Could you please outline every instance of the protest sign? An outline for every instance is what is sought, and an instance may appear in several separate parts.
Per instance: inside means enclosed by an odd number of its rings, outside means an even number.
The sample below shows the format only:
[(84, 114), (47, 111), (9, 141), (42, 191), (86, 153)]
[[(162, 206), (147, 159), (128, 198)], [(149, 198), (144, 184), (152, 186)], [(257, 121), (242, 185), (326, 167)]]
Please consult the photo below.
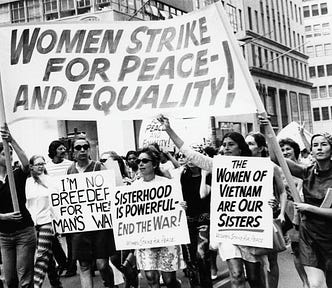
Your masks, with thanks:
[(191, 117), (205, 115), (227, 115), (255, 113), (257, 109), (248, 85), (249, 72), (245, 75), (242, 68), (244, 60), (235, 55), (234, 47), (235, 37), (227, 32), (219, 10), (223, 8), (219, 2), (205, 8), (170, 20), (145, 22), (137, 21), (121, 21), (109, 23), (83, 23), (54, 22), (1, 27), (0, 34), (2, 40), (0, 65), (8, 122), (24, 118), (38, 117), (49, 118), (96, 120), (102, 117), (112, 117), (122, 119), (142, 119), (162, 113), (171, 116)]
[(246, 157), (222, 156), (218, 156), (214, 158), (212, 178), (211, 211), (211, 218), (210, 237), (212, 243), (225, 241), (229, 241), (234, 244), (250, 246), (272, 248), (272, 236), (273, 228), (272, 221), (273, 219), (271, 207), (267, 203), (273, 196), (273, 168), (272, 163), (268, 158)]
[(152, 119), (147, 120), (143, 120), (140, 132), (139, 140), (140, 138), (140, 143), (139, 147), (146, 147), (151, 144), (156, 142), (159, 146), (159, 147), (167, 151), (174, 151), (175, 147), (173, 143), (168, 135), (162, 128), (160, 122), (156, 119)]
[(115, 178), (113, 170), (106, 170), (74, 174), (56, 177), (54, 183), (56, 190), (50, 194), (50, 203), (54, 212), (53, 226), (56, 232), (61, 233), (70, 233), (109, 229), (112, 228), (111, 214), (110, 210), (111, 202), (110, 194), (114, 193), (115, 189)]
[(128, 186), (116, 187), (116, 193), (111, 195), (111, 209), (113, 224), (115, 242), (117, 250), (159, 247), (190, 243), (189, 235), (185, 211), (184, 211), (179, 202), (183, 201), (181, 188), (178, 180), (170, 180), (165, 178), (164, 181), (150, 183), (148, 182), (141, 182)]

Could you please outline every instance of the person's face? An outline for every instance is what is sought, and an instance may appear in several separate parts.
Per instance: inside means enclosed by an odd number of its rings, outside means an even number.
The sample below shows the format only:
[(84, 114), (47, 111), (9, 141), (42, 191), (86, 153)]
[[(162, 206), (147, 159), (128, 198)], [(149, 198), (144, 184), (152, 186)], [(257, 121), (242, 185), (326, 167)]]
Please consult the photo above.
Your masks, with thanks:
[(134, 154), (129, 154), (127, 159), (127, 163), (130, 168), (137, 168), (138, 165), (136, 164), (137, 156)]
[(178, 160), (177, 160), (178, 162), (181, 166), (186, 164), (187, 163), (187, 159), (185, 155), (181, 153), (179, 153), (178, 156)]
[(329, 143), (325, 137), (321, 136), (317, 136), (313, 139), (312, 144), (312, 156), (317, 160), (323, 160), (330, 159), (331, 155), (331, 147)]
[(77, 161), (78, 160), (82, 160), (80, 161), (88, 160), (89, 158), (90, 151), (90, 147), (87, 141), (83, 139), (78, 139), (80, 140), (76, 140), (74, 146), (74, 155)]
[(35, 159), (32, 165), (30, 165), (31, 171), (33, 174), (38, 175), (44, 174), (45, 170), (45, 160), (41, 157), (39, 157)]
[[(5, 153), (4, 148), (0, 153), (0, 166), (5, 167), (6, 167)], [(11, 148), (9, 149), (10, 153), (10, 160), (12, 163), (13, 158), (12, 155), (13, 153)]]
[(223, 150), (223, 155), (228, 156), (241, 156), (241, 150), (236, 142), (229, 137), (226, 137), (223, 141), (222, 145), (223, 147), (222, 152)]
[(149, 155), (145, 153), (141, 153), (138, 157), (137, 162), (138, 167), (143, 177), (145, 176), (149, 176), (154, 175), (155, 171), (155, 167), (152, 162), (152, 160)]
[(66, 147), (64, 145), (60, 145), (56, 150), (56, 157), (60, 158), (64, 158), (66, 153)]
[(296, 159), (294, 149), (289, 145), (288, 144), (284, 144), (281, 148), (282, 153), (284, 157), (293, 161), (294, 161), (298, 160)]
[(261, 147), (258, 147), (257, 143), (252, 135), (248, 135), (245, 139), (245, 141), (249, 147), (250, 151), (251, 149), (252, 155), (252, 156), (257, 157), (261, 151), (262, 150)]

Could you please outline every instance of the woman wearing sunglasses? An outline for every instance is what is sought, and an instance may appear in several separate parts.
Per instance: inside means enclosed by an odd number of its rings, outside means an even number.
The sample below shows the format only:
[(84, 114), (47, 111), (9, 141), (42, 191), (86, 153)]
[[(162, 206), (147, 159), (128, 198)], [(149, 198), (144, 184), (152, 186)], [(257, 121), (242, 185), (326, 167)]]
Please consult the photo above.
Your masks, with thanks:
[(53, 188), (52, 181), (45, 168), (45, 157), (38, 155), (33, 155), (29, 161), (29, 165), (31, 173), (31, 177), (27, 179), (26, 186), (26, 196), (27, 200), (26, 205), (34, 222), (37, 238), (37, 248), (34, 269), (34, 287), (42, 287), (47, 272), (51, 285), (58, 288), (62, 287), (59, 276), (55, 268), (55, 264), (53, 257), (52, 244), (54, 240), (54, 233), (52, 225), (52, 217), (51, 208), (49, 202), (49, 197)]
[[(160, 288), (159, 279), (159, 273), (160, 271), (164, 282), (167, 288), (173, 288), (182, 287), (179, 281), (176, 277), (176, 271), (185, 267), (181, 247), (180, 245), (173, 246), (154, 248), (139, 249), (136, 251), (137, 263), (139, 269), (144, 271), (150, 288)], [(158, 182), (165, 181), (165, 178), (160, 170), (160, 159), (159, 152), (150, 146), (149, 148), (144, 148), (138, 152), (138, 157), (136, 161), (139, 170), (142, 177), (134, 182)]]
[[(109, 257), (114, 254), (115, 250), (113, 231), (111, 228), (107, 230), (89, 231), (90, 232), (73, 233), (72, 240), (73, 259), (78, 260), (80, 267), (80, 272), (81, 288), (93, 288), (92, 269), (93, 263), (95, 262), (97, 267), (104, 282), (105, 287), (114, 288), (114, 277), (112, 269), (109, 264)], [(72, 147), (74, 152), (74, 157), (75, 161), (69, 169), (68, 168), (67, 174), (83, 173), (95, 171), (106, 170), (102, 163), (94, 161), (90, 159), (90, 143), (85, 139), (79, 138), (73, 141)]]
[[(246, 287), (246, 283), (244, 268), (245, 266), (248, 283), (249, 282), (251, 288), (264, 288), (265, 284), (261, 272), (260, 259), (250, 254), (246, 246), (234, 245), (228, 242), (218, 243), (218, 250), (220, 255), (223, 260), (226, 260), (230, 275), (232, 288), (242, 288)], [(163, 127), (174, 143), (187, 158), (189, 160), (200, 168), (212, 172), (213, 159), (195, 151), (185, 146), (183, 141), (175, 132), (171, 127), (168, 119), (161, 114), (158, 118)], [(226, 156), (251, 156), (252, 154), (242, 135), (236, 132), (231, 132), (226, 134), (222, 140), (222, 153)]]

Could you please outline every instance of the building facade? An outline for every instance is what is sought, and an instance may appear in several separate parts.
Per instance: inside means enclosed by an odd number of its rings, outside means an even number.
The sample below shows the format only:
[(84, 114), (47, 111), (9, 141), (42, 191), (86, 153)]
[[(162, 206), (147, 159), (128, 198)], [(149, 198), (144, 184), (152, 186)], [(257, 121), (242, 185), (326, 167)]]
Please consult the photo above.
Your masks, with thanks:
[(323, 131), (331, 132), (332, 116), (332, 37), (331, 33), (332, 17), (332, 1), (310, 0), (303, 0), (303, 12), (305, 28), (306, 52), (309, 57), (309, 77), (313, 85), (311, 89), (311, 98), (313, 117), (313, 129), (315, 133)]
[[(308, 57), (305, 53), (305, 43), (302, 4), (302, 0), (227, 0), (222, 2), (243, 52), (250, 71), (275, 131), (277, 132), (293, 120), (299, 123), (305, 122), (305, 128), (312, 132), (313, 127), (310, 100), (310, 91), (312, 84), (308, 78)], [(216, 127), (219, 134), (233, 129), (243, 133), (259, 129), (253, 114), (248, 116), (223, 119), (222, 117), (216, 117)], [(210, 1), (198, 0), (194, 3), (197, 8)]]

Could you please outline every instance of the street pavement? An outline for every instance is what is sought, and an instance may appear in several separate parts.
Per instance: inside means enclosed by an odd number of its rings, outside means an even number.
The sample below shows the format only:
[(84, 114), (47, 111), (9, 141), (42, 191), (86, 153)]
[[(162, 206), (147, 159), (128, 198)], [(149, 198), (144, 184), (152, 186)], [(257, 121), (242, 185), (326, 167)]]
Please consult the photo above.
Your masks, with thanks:
[[(286, 288), (290, 287), (295, 288), (302, 288), (300, 279), (295, 270), (290, 249), (287, 250), (279, 254), (278, 260), (280, 272), (279, 283), (278, 288)], [(218, 256), (218, 277), (214, 282), (214, 288), (230, 288), (229, 278), (227, 276), (227, 271), (226, 264), (220, 261)], [(80, 283), (79, 276), (78, 275), (68, 278), (60, 277), (64, 288), (75, 288), (80, 287)], [(179, 270), (178, 275), (179, 279), (181, 279), (182, 283), (182, 288), (190, 288), (189, 283), (183, 272)], [(96, 272), (96, 276), (94, 278), (94, 288), (104, 288), (102, 281), (98, 272)], [(146, 280), (143, 277), (140, 281), (140, 288), (147, 288)], [(51, 288), (47, 278), (43, 286), (45, 288)], [(119, 288), (123, 288), (123, 285), (119, 285)]]

